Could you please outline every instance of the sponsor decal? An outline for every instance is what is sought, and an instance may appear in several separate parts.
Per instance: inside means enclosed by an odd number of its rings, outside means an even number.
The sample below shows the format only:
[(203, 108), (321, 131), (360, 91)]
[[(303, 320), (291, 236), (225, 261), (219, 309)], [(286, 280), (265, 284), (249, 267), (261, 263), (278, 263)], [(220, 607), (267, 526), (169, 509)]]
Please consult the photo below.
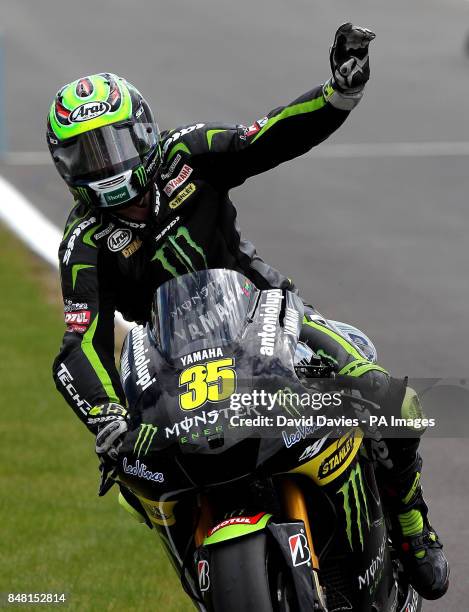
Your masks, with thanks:
[(141, 187), (145, 187), (147, 180), (147, 173), (144, 166), (140, 165), (141, 166), (138, 166), (134, 172), (135, 175)]
[[(322, 452), (313, 458), (294, 469), (293, 472), (303, 473), (313, 480), (318, 486), (323, 486), (336, 479), (346, 470), (353, 460), (359, 449), (363, 438), (363, 432), (357, 427), (356, 427), (337, 440), (332, 441)], [(321, 426), (325, 423), (319, 423), (319, 417), (316, 418), (316, 426)], [(342, 426), (346, 426), (345, 422)]]
[(89, 308), (87, 303), (80, 303), (74, 302), (70, 299), (66, 299), (64, 302), (64, 313), (82, 310), (88, 310), (88, 307)]
[(122, 217), (119, 217), (119, 223), (121, 223), (125, 225), (134, 229), (142, 229), (146, 227), (146, 223), (140, 223), (133, 221), (131, 221)]
[(181, 357), (182, 366), (186, 366), (199, 361), (211, 359), (218, 357), (223, 357), (223, 352), (221, 348), (213, 348), (209, 349), (205, 349), (190, 354), (186, 356)]
[[(312, 436), (316, 430), (316, 427), (307, 425), (298, 425), (295, 432), (289, 432), (282, 429), (282, 437), (286, 448), (289, 448), (301, 441), (307, 438)], [(284, 394), (281, 389), (280, 394), (280, 400)]]
[(178, 216), (170, 222), (170, 224), (165, 227), (155, 238), (155, 242), (158, 242), (161, 238), (165, 236), (168, 231), (175, 225), (179, 222), (180, 218), (179, 216)]
[(323, 479), (338, 471), (343, 465), (353, 451), (354, 450), (355, 434), (355, 430), (352, 430), (349, 435), (341, 439), (335, 451), (324, 460), (319, 467), (318, 474), (319, 479)]
[(160, 192), (156, 184), (154, 184), (154, 212), (155, 218), (158, 214), (160, 209)]
[(82, 333), (85, 333), (90, 323), (91, 319), (91, 312), (88, 310), (82, 310), (78, 311), (73, 311), (65, 312), (65, 322), (67, 326), (67, 331)]
[(144, 345), (144, 340), (145, 334), (143, 326), (137, 326), (132, 331), (132, 348), (133, 352), (135, 369), (137, 376), (136, 384), (141, 387), (141, 390), (144, 391), (152, 385), (156, 380), (156, 378), (151, 376), (148, 367), (150, 359), (145, 356), (148, 350)]
[(138, 236), (130, 245), (122, 250), (122, 254), (127, 258), (134, 254), (142, 245), (143, 243), (142, 241)]
[(207, 268), (207, 262), (203, 248), (193, 240), (187, 228), (183, 226), (178, 228), (176, 233), (170, 236), (155, 253), (151, 261), (159, 261), (164, 270), (172, 276), (176, 277), (194, 270), (203, 269)]
[(181, 155), (178, 153), (175, 157), (168, 169), (169, 170), (165, 173), (161, 173), (161, 176), (160, 174), (162, 180), (165, 180), (171, 177), (172, 174), (177, 165), (181, 160)]
[(291, 335), (295, 336), (298, 334), (299, 322), (299, 312), (295, 309), (290, 307), (286, 307), (285, 311), (284, 322), (284, 331), (287, 335)]
[(109, 250), (113, 252), (117, 252), (121, 250), (127, 246), (131, 242), (132, 238), (132, 231), (128, 229), (117, 229), (109, 236), (107, 242)]
[(217, 328), (226, 323), (226, 319), (231, 319), (234, 315), (237, 303), (236, 297), (231, 292), (227, 290), (223, 297), (223, 303), (215, 302), (214, 308), (198, 316), (187, 323), (186, 328), (182, 328), (174, 332), (181, 340), (185, 341), (203, 338), (210, 334)]
[(273, 356), (276, 336), (279, 322), (278, 320), (283, 298), (281, 289), (273, 289), (262, 293), (265, 298), (261, 304), (259, 316), (263, 318), (262, 325), (262, 331), (257, 333), (261, 340), (260, 354), (268, 356)]
[(99, 102), (94, 101), (85, 103), (74, 109), (69, 116), (69, 120), (72, 122), (79, 122), (88, 121), (96, 118), (104, 114), (109, 111), (111, 107), (109, 103), (103, 101)]
[(63, 263), (68, 265), (70, 258), (72, 252), (75, 244), (76, 239), (80, 236), (81, 232), (92, 224), (96, 222), (96, 218), (93, 216), (79, 224), (74, 230), (67, 243), (67, 247), (63, 259)]
[(129, 352), (127, 351), (122, 355), (120, 364), (121, 368), (121, 375), (120, 373), (122, 384), (124, 384), (127, 379), (130, 375), (131, 371), (129, 363)]
[(256, 515), (247, 517), (241, 516), (230, 518), (220, 522), (207, 532), (207, 536), (209, 537), (220, 529), (228, 526), (235, 525), (256, 525), (260, 520), (267, 513), (261, 512)]
[(164, 482), (164, 475), (159, 472), (154, 472), (147, 470), (147, 466), (143, 463), (141, 463), (137, 458), (135, 466), (128, 464), (126, 456), (124, 457), (122, 465), (125, 473), (133, 476), (154, 482)]
[(202, 128), (206, 124), (202, 123), (197, 124), (193, 125), (175, 132), (167, 139), (163, 146), (163, 156), (165, 155), (169, 147), (176, 141), (183, 136), (188, 134), (195, 130)]
[(188, 197), (196, 191), (196, 187), (194, 183), (189, 183), (185, 188), (178, 193), (176, 197), (172, 199), (169, 203), (169, 207), (172, 209), (179, 207)]
[(251, 136), (255, 134), (261, 130), (268, 121), (268, 117), (263, 117), (257, 121), (247, 129), (245, 136)]
[(299, 566), (310, 562), (311, 558), (311, 554), (308, 546), (307, 539), (302, 529), (300, 533), (296, 534), (289, 537), (289, 542), (290, 552), (292, 561), (294, 568)]
[(148, 452), (154, 437), (158, 430), (158, 427), (150, 424), (142, 423), (139, 429), (139, 434), (134, 446), (134, 452), (139, 458), (141, 453), (144, 457)]
[(328, 439), (330, 433), (329, 433), (321, 439), (316, 441), (315, 443), (307, 447), (299, 458), (298, 460), (299, 462), (307, 460), (312, 458), (317, 455)]
[(164, 191), (168, 197), (182, 184), (186, 181), (193, 172), (193, 168), (192, 168), (186, 164), (184, 164), (179, 173), (176, 177), (168, 182), (164, 188)]
[(195, 289), (193, 294), (190, 299), (187, 300), (177, 307), (176, 310), (171, 312), (171, 316), (173, 317), (182, 316), (186, 310), (186, 312), (192, 310), (192, 306), (199, 302), (206, 299), (210, 291), (216, 284), (213, 280), (201, 288)]
[(384, 564), (385, 552), (386, 550), (387, 536), (385, 535), (379, 548), (377, 553), (372, 560), (369, 566), (366, 570), (364, 575), (358, 575), (358, 582), (359, 590), (361, 590), (364, 586), (368, 587), (372, 587), (372, 591), (374, 591), (376, 586), (375, 581), (375, 575), (377, 580), (381, 570)]
[(94, 234), (93, 238), (94, 240), (98, 240), (104, 237), (110, 233), (114, 227), (114, 223), (109, 223), (109, 225), (105, 229), (100, 232), (96, 234)]
[(91, 204), (91, 199), (89, 194), (86, 188), (84, 187), (77, 187), (76, 189), (77, 197), (87, 204)]
[(209, 569), (209, 565), (208, 561), (204, 560), (199, 560), (197, 565), (199, 588), (201, 592), (209, 591), (208, 590), (210, 586)]
[(127, 201), (131, 197), (129, 191), (125, 185), (117, 189), (102, 194), (103, 195), (107, 203), (112, 205)]
[[(351, 470), (347, 480), (337, 493), (343, 495), (343, 504), (346, 520), (346, 531), (349, 544), (353, 551), (353, 541), (352, 526), (356, 524), (362, 551), (364, 550), (363, 528), (362, 523), (365, 523), (370, 530), (370, 520), (368, 511), (367, 498), (365, 492), (360, 464), (358, 462), (355, 467)], [(353, 511), (354, 517), (351, 516)]]
[(92, 407), (86, 400), (80, 398), (80, 397), (74, 386), (72, 385), (73, 377), (63, 362), (62, 361), (56, 375), (58, 379), (61, 383), (73, 401), (76, 406), (85, 416)]

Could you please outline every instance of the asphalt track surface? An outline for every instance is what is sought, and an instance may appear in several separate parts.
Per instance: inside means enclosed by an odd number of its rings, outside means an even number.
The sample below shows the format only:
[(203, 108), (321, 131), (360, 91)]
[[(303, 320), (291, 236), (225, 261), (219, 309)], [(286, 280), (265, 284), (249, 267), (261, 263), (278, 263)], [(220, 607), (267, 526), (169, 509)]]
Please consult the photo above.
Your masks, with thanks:
[[(347, 20), (374, 28), (378, 37), (372, 45), (372, 78), (364, 99), (340, 131), (313, 153), (256, 178), (231, 194), (238, 207), (241, 227), (265, 259), (294, 278), (304, 294), (328, 317), (353, 322), (367, 331), (378, 347), (381, 363), (398, 375), (417, 377), (467, 377), (469, 296), (467, 253), (469, 186), (469, 156), (450, 143), (468, 142), (469, 59), (464, 55), (464, 43), (469, 27), (469, 3), (465, 0), (364, 0), (324, 2), (309, 0), (167, 1), (79, 0), (0, 0), (0, 17), (6, 60), (6, 109), (10, 152), (44, 152), (44, 119), (52, 96), (62, 84), (83, 75), (108, 69), (129, 78), (147, 95), (163, 128), (192, 122), (221, 120), (248, 125), (271, 109), (290, 100), (329, 76), (328, 49), (337, 25)], [(467, 610), (469, 563), (469, 444), (466, 438), (425, 440), (425, 488), (431, 507), (431, 519), (443, 538), (452, 566), (452, 588), (443, 601), (426, 604), (425, 610)], [(27, 165), (12, 158), (0, 166), (0, 171), (58, 226), (64, 223), (71, 202), (56, 172), (39, 154)], [(449, 143), (445, 156), (426, 144), (413, 153), (392, 143), (442, 143)], [(350, 154), (336, 147), (345, 143), (363, 145)]]

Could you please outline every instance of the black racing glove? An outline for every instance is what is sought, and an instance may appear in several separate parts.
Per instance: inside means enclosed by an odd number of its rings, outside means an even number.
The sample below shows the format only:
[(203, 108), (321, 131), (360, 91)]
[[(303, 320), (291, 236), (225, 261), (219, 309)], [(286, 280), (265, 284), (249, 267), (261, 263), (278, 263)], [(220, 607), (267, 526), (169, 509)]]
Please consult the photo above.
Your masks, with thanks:
[(370, 43), (376, 36), (371, 30), (345, 23), (337, 30), (333, 44), (330, 50), (330, 63), (333, 76), (324, 86), (324, 95), (327, 101), (337, 108), (344, 110), (352, 110), (358, 103), (363, 95), (364, 87), (370, 76), (368, 47)]
[(109, 403), (93, 407), (88, 414), (87, 423), (93, 430), (97, 432), (95, 450), (100, 459), (107, 460), (115, 462), (124, 437), (128, 429), (128, 421), (129, 417), (126, 409), (117, 403)]

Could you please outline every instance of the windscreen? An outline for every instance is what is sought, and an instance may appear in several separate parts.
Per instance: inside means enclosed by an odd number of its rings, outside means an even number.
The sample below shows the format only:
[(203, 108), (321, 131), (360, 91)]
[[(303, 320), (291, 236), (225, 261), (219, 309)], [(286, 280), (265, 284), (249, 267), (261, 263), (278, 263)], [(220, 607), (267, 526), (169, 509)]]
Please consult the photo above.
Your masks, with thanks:
[(153, 304), (152, 325), (154, 334), (163, 355), (170, 361), (188, 353), (208, 348), (225, 346), (236, 340), (241, 334), (245, 324), (247, 314), (256, 297), (258, 290), (246, 277), (234, 271), (222, 269), (204, 270), (176, 278), (167, 282), (157, 290)]

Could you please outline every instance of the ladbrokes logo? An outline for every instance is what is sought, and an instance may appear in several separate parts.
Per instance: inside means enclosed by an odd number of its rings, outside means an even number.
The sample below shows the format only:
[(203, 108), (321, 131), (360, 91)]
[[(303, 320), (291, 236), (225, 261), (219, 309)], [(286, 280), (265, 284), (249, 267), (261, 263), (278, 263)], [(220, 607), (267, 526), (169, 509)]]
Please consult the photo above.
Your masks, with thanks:
[(355, 467), (351, 470), (347, 480), (337, 493), (343, 495), (343, 505), (346, 521), (346, 529), (347, 537), (351, 548), (353, 551), (353, 536), (352, 529), (354, 524), (356, 525), (362, 550), (364, 549), (363, 524), (366, 523), (369, 530), (370, 526), (370, 521), (367, 503), (367, 498), (365, 493), (360, 463), (357, 463)]
[(340, 469), (351, 453), (354, 449), (354, 439), (355, 441), (354, 431), (352, 431), (349, 436), (345, 438), (335, 451), (323, 461), (319, 468), (318, 475), (319, 479), (324, 479)]

